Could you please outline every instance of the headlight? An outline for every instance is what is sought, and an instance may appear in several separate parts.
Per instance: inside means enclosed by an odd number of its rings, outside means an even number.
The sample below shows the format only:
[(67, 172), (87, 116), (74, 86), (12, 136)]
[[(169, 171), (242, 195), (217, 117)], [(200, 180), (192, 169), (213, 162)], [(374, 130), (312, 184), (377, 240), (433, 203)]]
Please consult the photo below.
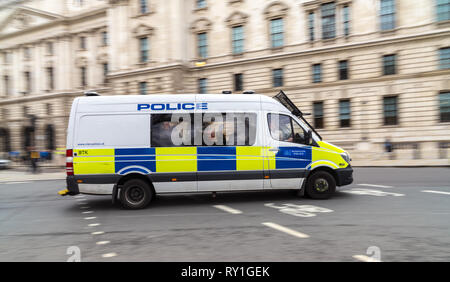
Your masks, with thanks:
[(342, 158), (348, 163), (350, 164), (351, 160), (351, 159), (348, 153), (344, 152), (346, 153), (341, 153)]

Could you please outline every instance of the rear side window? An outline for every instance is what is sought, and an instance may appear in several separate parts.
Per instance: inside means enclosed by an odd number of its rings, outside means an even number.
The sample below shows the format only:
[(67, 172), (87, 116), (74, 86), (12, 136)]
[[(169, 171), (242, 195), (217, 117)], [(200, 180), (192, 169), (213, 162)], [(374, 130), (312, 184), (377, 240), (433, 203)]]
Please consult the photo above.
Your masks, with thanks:
[(197, 114), (152, 114), (151, 121), (151, 147), (196, 146), (250, 146), (254, 144), (256, 139), (257, 114), (253, 113), (201, 113)]
[(150, 142), (148, 134), (148, 129), (150, 125), (149, 115), (85, 115), (80, 117), (79, 122), (76, 128), (77, 133), (75, 137), (77, 146), (102, 147), (148, 147)]

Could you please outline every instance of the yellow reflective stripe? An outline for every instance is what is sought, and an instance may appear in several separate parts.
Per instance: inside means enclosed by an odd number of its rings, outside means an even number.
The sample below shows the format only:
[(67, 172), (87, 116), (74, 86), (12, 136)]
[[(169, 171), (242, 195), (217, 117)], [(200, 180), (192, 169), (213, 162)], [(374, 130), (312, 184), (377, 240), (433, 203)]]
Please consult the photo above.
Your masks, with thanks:
[(263, 147), (236, 147), (236, 168), (238, 171), (243, 170), (264, 170), (264, 159), (263, 157), (264, 151)]
[(169, 147), (167, 148), (155, 148), (156, 158), (156, 172), (197, 172), (197, 147)]
[(263, 154), (263, 156), (265, 156), (266, 161), (264, 165), (264, 169), (268, 170), (269, 169), (276, 169), (276, 152), (274, 151), (268, 151), (273, 147), (264, 147), (262, 148)]
[[(335, 168), (344, 167), (348, 166), (348, 165), (343, 159), (339, 153), (329, 151), (318, 148), (313, 147), (312, 152), (312, 163), (311, 167), (312, 169), (320, 165), (326, 165), (331, 166)], [(339, 165), (342, 164), (344, 165)]]
[(115, 174), (115, 149), (75, 149), (74, 152), (73, 164), (74, 168), (74, 174)]

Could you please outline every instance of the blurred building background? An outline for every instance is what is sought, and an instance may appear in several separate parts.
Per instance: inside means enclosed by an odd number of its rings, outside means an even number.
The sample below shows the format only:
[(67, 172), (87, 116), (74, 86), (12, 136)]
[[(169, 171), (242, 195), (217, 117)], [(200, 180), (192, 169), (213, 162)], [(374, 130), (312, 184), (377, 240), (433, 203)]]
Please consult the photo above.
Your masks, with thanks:
[[(221, 93), (224, 89), (239, 93), (246, 89), (272, 96), (282, 88), (303, 111), (312, 113), (308, 117), (325, 139), (350, 151), (356, 164), (365, 165), (390, 164), (449, 165), (450, 145), (450, 0), (206, 0), (0, 0), (0, 152), (7, 152), (13, 156), (23, 154), (26, 148), (35, 145), (40, 151), (63, 152), (65, 145), (66, 128), (72, 100), (87, 90), (94, 90), (103, 95), (118, 95), (169, 93)], [(388, 156), (383, 154), (386, 139), (393, 143), (394, 153)]]

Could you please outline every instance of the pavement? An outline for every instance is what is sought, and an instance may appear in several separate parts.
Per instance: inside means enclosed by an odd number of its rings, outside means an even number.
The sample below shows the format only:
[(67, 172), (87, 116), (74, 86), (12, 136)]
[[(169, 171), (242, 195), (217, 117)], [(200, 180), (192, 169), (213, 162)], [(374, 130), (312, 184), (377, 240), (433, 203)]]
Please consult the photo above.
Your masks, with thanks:
[(64, 179), (50, 180), (0, 181), (0, 261), (152, 261), (351, 261), (450, 261), (450, 168), (355, 168), (355, 181), (352, 185), (341, 187), (334, 197), (328, 200), (313, 200), (294, 196), (290, 191), (276, 191), (233, 193), (218, 193), (216, 199), (207, 194), (159, 195), (148, 209), (132, 211), (112, 205), (110, 197), (84, 195), (60, 197), (56, 192), (64, 187)]

